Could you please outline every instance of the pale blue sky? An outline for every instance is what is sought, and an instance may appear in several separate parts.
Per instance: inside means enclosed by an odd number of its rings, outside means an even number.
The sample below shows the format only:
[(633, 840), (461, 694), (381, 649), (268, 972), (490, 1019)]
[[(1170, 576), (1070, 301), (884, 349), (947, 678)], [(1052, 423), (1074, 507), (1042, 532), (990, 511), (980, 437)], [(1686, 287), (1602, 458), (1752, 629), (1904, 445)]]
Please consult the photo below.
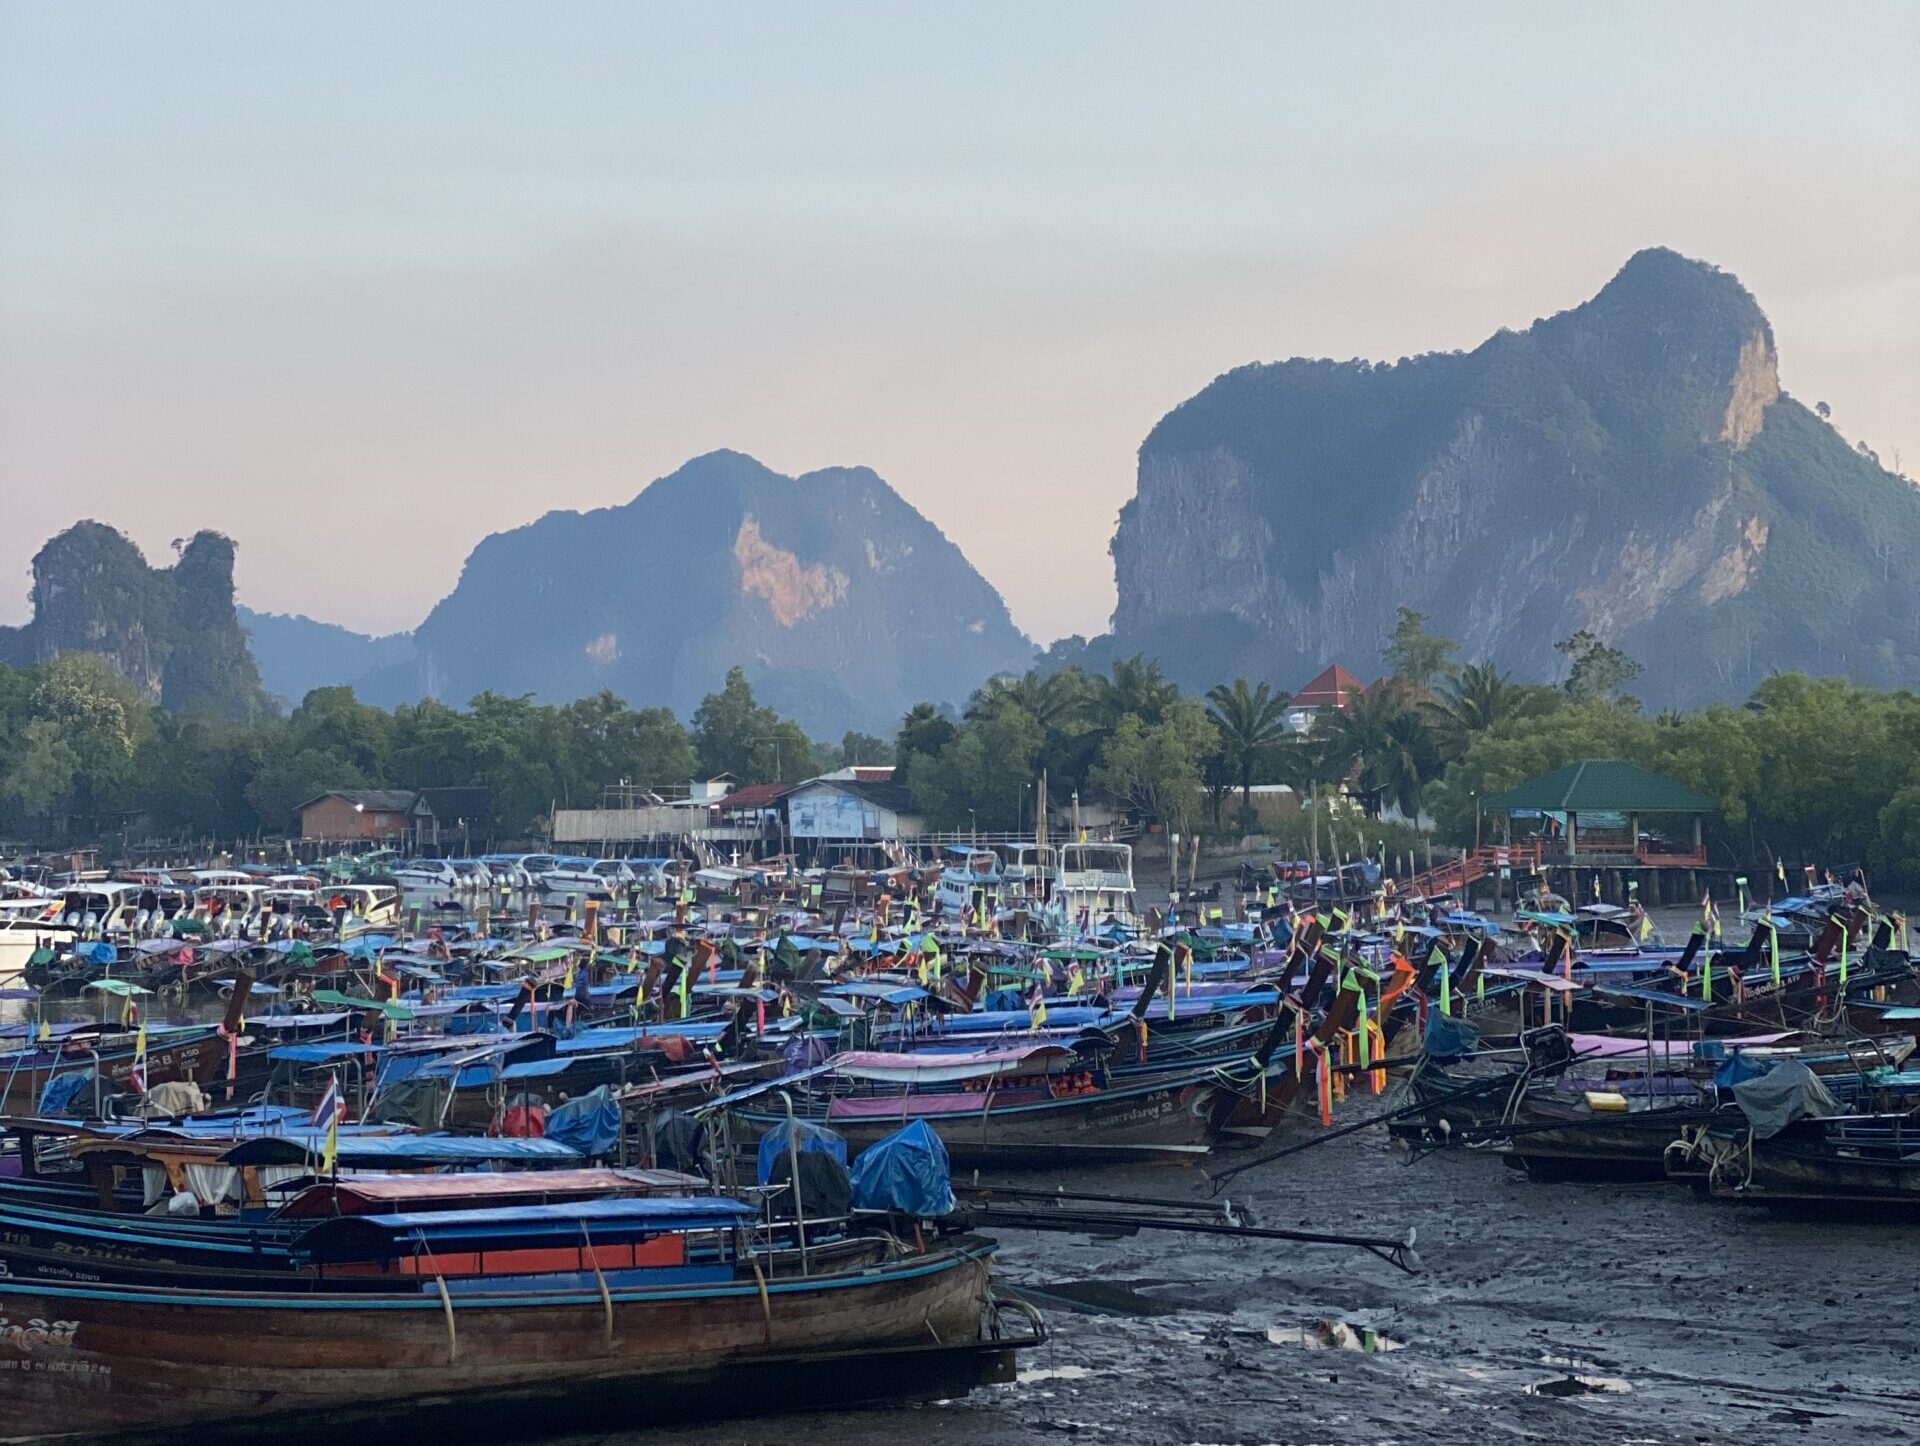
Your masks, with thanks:
[(23, 617), (27, 558), (50, 533), (86, 514), (124, 526), (155, 556), (198, 525), (238, 537), (242, 600), (381, 630), (412, 625), (452, 584), (473, 541), (550, 509), (617, 503), (694, 453), (731, 445), (784, 470), (871, 464), (963, 547), (1038, 640), (1102, 627), (1113, 597), (1106, 547), (1140, 441), (1158, 416), (1230, 366), (1298, 354), (1388, 356), (1460, 346), (1584, 299), (1639, 245), (1669, 244), (1736, 272), (1773, 316), (1788, 389), (1832, 404), (1837, 425), (1920, 473), (1920, 5), (836, 5), (0, 3), (0, 620)]

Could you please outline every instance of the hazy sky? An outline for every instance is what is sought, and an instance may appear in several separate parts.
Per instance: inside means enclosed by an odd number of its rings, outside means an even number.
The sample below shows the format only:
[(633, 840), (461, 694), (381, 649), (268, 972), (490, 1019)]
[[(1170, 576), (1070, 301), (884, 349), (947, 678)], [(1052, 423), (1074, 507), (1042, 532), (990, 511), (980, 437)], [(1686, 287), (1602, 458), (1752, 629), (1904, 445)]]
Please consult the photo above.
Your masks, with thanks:
[(870, 464), (964, 548), (1036, 639), (1103, 628), (1114, 597), (1106, 549), (1142, 437), (1163, 412), (1233, 365), (1299, 354), (1382, 357), (1464, 346), (1590, 296), (1636, 247), (1665, 243), (1738, 273), (1772, 316), (1789, 390), (1832, 405), (1836, 425), (1920, 474), (1920, 3), (1222, 5), (445, 3), (0, 4), (0, 621), (24, 618), (29, 556), (82, 515), (117, 523), (162, 561), (170, 540), (210, 525), (238, 538), (241, 600), (381, 631), (413, 625), (451, 585), (476, 539), (551, 510), (618, 503), (695, 453), (732, 446), (783, 471)]

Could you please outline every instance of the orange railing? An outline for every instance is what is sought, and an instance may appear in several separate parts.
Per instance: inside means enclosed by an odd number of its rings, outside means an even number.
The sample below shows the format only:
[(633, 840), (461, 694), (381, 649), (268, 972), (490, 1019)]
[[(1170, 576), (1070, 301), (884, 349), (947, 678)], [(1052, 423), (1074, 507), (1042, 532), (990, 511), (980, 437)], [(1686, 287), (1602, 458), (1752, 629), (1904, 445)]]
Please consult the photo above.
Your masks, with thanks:
[(1538, 871), (1543, 854), (1538, 839), (1512, 845), (1486, 845), (1460, 853), (1407, 881), (1407, 889), (1425, 895), (1454, 892), (1503, 868), (1532, 872)]

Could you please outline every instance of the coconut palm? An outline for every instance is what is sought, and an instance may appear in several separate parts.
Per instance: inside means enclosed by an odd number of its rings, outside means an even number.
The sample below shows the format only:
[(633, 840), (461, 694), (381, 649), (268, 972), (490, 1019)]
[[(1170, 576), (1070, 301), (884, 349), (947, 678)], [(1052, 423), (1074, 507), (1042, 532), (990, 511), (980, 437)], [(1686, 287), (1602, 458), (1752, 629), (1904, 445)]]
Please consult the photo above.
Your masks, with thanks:
[(1524, 716), (1535, 710), (1533, 691), (1498, 670), (1490, 661), (1468, 665), (1440, 684), (1438, 697), (1428, 708), (1433, 731), (1443, 752), (1455, 758), (1464, 752), (1473, 737), (1511, 719)]
[(1109, 677), (1093, 679), (1098, 714), (1102, 726), (1111, 730), (1127, 714), (1137, 715), (1147, 725), (1159, 722), (1167, 709), (1180, 698), (1178, 687), (1164, 677), (1158, 662), (1138, 653), (1130, 658), (1115, 660)]
[(1043, 676), (1036, 668), (1022, 675), (1004, 674), (993, 676), (977, 690), (968, 707), (967, 716), (972, 719), (990, 717), (1002, 707), (1010, 704), (1020, 707), (1049, 732), (1069, 726), (1084, 714), (1087, 704), (1085, 677), (1076, 669), (1063, 669)]
[(1317, 729), (1312, 734), (1288, 736), (1275, 746), (1268, 767), (1269, 775), (1291, 788), (1303, 802), (1309, 817), (1311, 854), (1317, 867), (1319, 858), (1319, 801), (1323, 786), (1336, 784), (1345, 778), (1351, 766), (1351, 760), (1338, 750), (1324, 729)]
[(1236, 678), (1231, 686), (1217, 685), (1207, 693), (1208, 711), (1220, 732), (1220, 749), (1242, 793), (1242, 809), (1250, 809), (1253, 776), (1260, 763), (1287, 734), (1285, 711), (1290, 695), (1274, 692), (1266, 682), (1250, 687), (1247, 678)]
[(1388, 680), (1357, 695), (1344, 710), (1329, 710), (1316, 719), (1314, 732), (1321, 737), (1330, 762), (1344, 763), (1368, 813), (1375, 816), (1390, 798), (1409, 819), (1417, 814), (1423, 785), (1440, 771), (1441, 761), (1432, 734), (1406, 689)]

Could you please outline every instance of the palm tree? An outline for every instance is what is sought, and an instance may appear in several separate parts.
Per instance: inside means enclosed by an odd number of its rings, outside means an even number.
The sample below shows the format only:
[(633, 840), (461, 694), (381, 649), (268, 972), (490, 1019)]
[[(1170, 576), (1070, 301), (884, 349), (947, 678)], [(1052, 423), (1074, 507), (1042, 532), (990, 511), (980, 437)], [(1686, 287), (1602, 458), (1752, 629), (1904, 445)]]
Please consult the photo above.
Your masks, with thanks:
[(1418, 817), (1424, 784), (1442, 771), (1441, 759), (1430, 729), (1417, 710), (1409, 707), (1387, 720), (1378, 749), (1364, 764), (1364, 781), (1377, 798), (1393, 802), (1401, 815), (1410, 822)]
[(1130, 658), (1115, 660), (1109, 678), (1094, 680), (1102, 725), (1111, 729), (1124, 715), (1135, 714), (1148, 724), (1156, 723), (1179, 696), (1178, 687), (1164, 677), (1157, 660), (1149, 660), (1141, 653)]
[(1261, 760), (1287, 735), (1285, 711), (1290, 695), (1275, 693), (1265, 681), (1252, 688), (1243, 676), (1230, 685), (1216, 685), (1207, 695), (1209, 714), (1220, 731), (1222, 751), (1242, 792), (1242, 810), (1250, 810), (1253, 775)]
[(1463, 753), (1473, 737), (1511, 719), (1525, 715), (1534, 709), (1530, 690), (1499, 671), (1492, 662), (1472, 663), (1441, 684), (1437, 700), (1429, 706), (1434, 731), (1445, 753), (1456, 757)]
[(1316, 720), (1315, 733), (1323, 735), (1330, 760), (1344, 763), (1357, 784), (1365, 810), (1375, 817), (1389, 797), (1410, 818), (1418, 812), (1421, 787), (1439, 771), (1439, 756), (1430, 731), (1404, 688), (1388, 680), (1357, 695), (1345, 709), (1325, 712)]
[(1311, 855), (1316, 868), (1319, 860), (1319, 822), (1318, 799), (1321, 786), (1334, 783), (1345, 777), (1351, 766), (1351, 760), (1338, 752), (1324, 730), (1316, 729), (1314, 733), (1288, 736), (1274, 749), (1269, 771), (1276, 780), (1292, 788), (1297, 796), (1304, 799), (1309, 818)]
[(974, 720), (991, 716), (1001, 707), (1009, 704), (1020, 707), (1049, 732), (1066, 727), (1079, 719), (1086, 706), (1084, 675), (1076, 669), (1063, 669), (1044, 675), (1034, 668), (1023, 675), (1001, 674), (988, 679), (970, 700), (967, 716)]

